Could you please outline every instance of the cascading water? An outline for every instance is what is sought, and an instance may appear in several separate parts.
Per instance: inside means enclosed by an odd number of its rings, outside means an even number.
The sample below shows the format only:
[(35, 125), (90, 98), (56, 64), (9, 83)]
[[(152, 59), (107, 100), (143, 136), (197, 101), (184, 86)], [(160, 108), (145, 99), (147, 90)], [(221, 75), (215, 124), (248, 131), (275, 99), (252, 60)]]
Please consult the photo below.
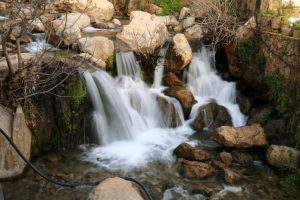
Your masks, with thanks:
[[(149, 161), (158, 160), (168, 163), (174, 159), (172, 155), (173, 149), (181, 143), (188, 140), (188, 136), (192, 134), (193, 130), (189, 126), (189, 121), (184, 121), (182, 109), (179, 103), (175, 98), (167, 97), (161, 92), (164, 88), (161, 84), (162, 73), (155, 73), (156, 78), (152, 88), (147, 86), (143, 81), (139, 65), (136, 60), (133, 52), (116, 53), (118, 76), (114, 79), (109, 76), (106, 72), (102, 71), (92, 72), (84, 72), (83, 74), (94, 109), (93, 114), (94, 124), (98, 140), (101, 145), (93, 148), (85, 155), (84, 159), (95, 163), (110, 170), (129, 170), (136, 167), (140, 168), (146, 165)], [(229, 111), (232, 117), (235, 126), (243, 125), (245, 118), (240, 112), (238, 106), (235, 102), (235, 84), (223, 81), (217, 76), (216, 72), (209, 61), (210, 57), (207, 50), (204, 47), (201, 52), (194, 55), (194, 58), (187, 73), (187, 87), (191, 89), (199, 103), (193, 109), (192, 117), (196, 115), (196, 112), (200, 106), (214, 99), (220, 104), (225, 106)]]
[(198, 102), (192, 109), (191, 117), (194, 118), (197, 114), (199, 107), (205, 104), (214, 100), (220, 105), (225, 106), (231, 115), (233, 126), (240, 126), (245, 125), (246, 121), (246, 117), (242, 114), (236, 101), (236, 84), (233, 82), (228, 82), (223, 80), (218, 76), (214, 66), (213, 57), (213, 53), (204, 47), (202, 47), (201, 51), (194, 54), (193, 59), (186, 74), (187, 78), (187, 86), (192, 92)]
[(46, 41), (44, 33), (34, 33), (36, 34), (31, 34), (30, 41), (26, 47), (25, 48), (28, 52), (35, 53), (37, 54), (42, 53), (46, 51), (58, 51), (58, 49), (54, 47)]

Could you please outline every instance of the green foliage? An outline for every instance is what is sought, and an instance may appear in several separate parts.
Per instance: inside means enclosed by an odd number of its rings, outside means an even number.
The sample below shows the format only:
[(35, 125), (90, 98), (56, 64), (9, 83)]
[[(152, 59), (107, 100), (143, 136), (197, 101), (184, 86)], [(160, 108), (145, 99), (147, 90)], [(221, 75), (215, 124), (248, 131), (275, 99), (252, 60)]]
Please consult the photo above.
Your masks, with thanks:
[(258, 63), (261, 65), (265, 65), (265, 58), (263, 52), (260, 50), (258, 53)]
[(260, 123), (262, 125), (268, 124), (267, 123), (270, 119), (270, 117), (271, 113), (269, 112), (265, 112), (261, 114), (258, 119), (258, 123)]
[(180, 0), (156, 0), (155, 3), (159, 5), (161, 8), (162, 6), (162, 11), (161, 15), (168, 15), (173, 14), (180, 11), (181, 5)]
[(295, 136), (296, 144), (296, 148), (299, 148), (300, 150), (300, 124), (298, 125), (297, 126)]
[(297, 173), (292, 173), (288, 175), (287, 175), (284, 180), (284, 188), (283, 188), (286, 194), (287, 193), (289, 195), (297, 195), (299, 188), (297, 188), (297, 183), (299, 183), (300, 179), (300, 175)]
[(244, 41), (239, 45), (238, 51), (239, 57), (241, 62), (246, 64), (250, 64), (250, 61), (251, 63), (253, 57), (255, 54), (255, 46), (253, 41), (249, 39)]
[(290, 23), (288, 18), (286, 17), (282, 17), (281, 22), (282, 25), (289, 25)]
[(300, 30), (300, 24), (294, 24), (293, 29), (294, 30)]
[(86, 87), (85, 86), (81, 80), (77, 78), (76, 80), (72, 81), (70, 81), (64, 85), (64, 91), (66, 95), (72, 98), (72, 100), (71, 102), (74, 107), (79, 107), (84, 101), (87, 95)]
[(278, 68), (271, 73), (266, 75), (265, 78), (267, 84), (268, 84), (272, 98), (276, 101), (276, 110), (282, 115), (288, 114), (292, 107), (292, 99), (290, 95), (288, 90), (288, 86), (284, 76), (283, 76)]
[(261, 16), (269, 16), (274, 17), (278, 16), (278, 13), (274, 11), (270, 10), (264, 10), (266, 11), (261, 11), (260, 15), (261, 13)]

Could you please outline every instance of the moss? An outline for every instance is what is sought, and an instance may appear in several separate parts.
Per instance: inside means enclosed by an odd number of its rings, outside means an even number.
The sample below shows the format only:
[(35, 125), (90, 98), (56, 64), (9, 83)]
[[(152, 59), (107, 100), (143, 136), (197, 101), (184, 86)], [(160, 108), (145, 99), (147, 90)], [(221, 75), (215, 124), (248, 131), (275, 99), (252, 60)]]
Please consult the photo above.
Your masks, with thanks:
[(259, 123), (262, 125), (266, 125), (270, 119), (270, 117), (271, 113), (269, 112), (264, 112), (260, 117), (259, 115), (258, 122)]
[(244, 41), (239, 45), (238, 49), (238, 53), (240, 61), (244, 64), (250, 64), (251, 60), (252, 61), (254, 60), (252, 59), (255, 54), (255, 47), (254, 42), (250, 39)]
[(161, 15), (168, 15), (172, 14), (177, 13), (179, 12), (181, 8), (181, 4), (180, 0), (156, 0), (155, 3), (159, 5), (162, 9), (162, 11)]
[(271, 98), (275, 100), (276, 105), (276, 109), (281, 115), (286, 116), (288, 115), (292, 108), (292, 99), (289, 92), (287, 82), (284, 77), (281, 73), (279, 69), (280, 68), (278, 68), (271, 73), (266, 75), (265, 78), (266, 82), (268, 85), (270, 89), (270, 94)]

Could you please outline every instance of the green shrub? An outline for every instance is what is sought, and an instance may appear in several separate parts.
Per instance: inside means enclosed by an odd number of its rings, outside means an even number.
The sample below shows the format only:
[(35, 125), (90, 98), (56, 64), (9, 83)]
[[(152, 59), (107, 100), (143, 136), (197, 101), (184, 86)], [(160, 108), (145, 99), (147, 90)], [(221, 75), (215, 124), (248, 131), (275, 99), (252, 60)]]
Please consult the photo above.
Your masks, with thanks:
[(173, 14), (180, 11), (181, 5), (180, 0), (156, 0), (155, 3), (159, 5), (161, 8), (162, 6), (162, 11), (161, 15), (168, 15)]
[(295, 4), (292, 0), (288, 2), (284, 2), (281, 7), (284, 9), (294, 8), (297, 6)]
[(270, 93), (271, 97), (275, 100), (276, 104), (276, 109), (281, 115), (288, 114), (288, 113), (291, 109), (292, 105), (292, 99), (290, 95), (288, 90), (288, 86), (284, 76), (283, 76), (278, 68), (271, 73), (266, 75), (265, 78), (266, 82), (268, 85), (270, 89)]
[(266, 125), (270, 119), (270, 117), (271, 113), (269, 112), (265, 112), (263, 113), (259, 116), (258, 121), (261, 125)]
[(250, 61), (251, 63), (253, 57), (255, 54), (255, 46), (253, 41), (249, 39), (244, 41), (239, 45), (238, 52), (240, 61), (244, 64), (250, 64)]
[(294, 30), (300, 30), (300, 24), (294, 24), (293, 29)]

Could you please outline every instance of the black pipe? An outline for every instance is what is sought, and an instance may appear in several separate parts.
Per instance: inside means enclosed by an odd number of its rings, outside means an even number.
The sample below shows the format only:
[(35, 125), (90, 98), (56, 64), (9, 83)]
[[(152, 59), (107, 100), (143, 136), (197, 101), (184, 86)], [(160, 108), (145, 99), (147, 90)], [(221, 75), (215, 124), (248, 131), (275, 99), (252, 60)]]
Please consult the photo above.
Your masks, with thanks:
[[(8, 135), (0, 128), (0, 131), (17, 153), (28, 166), (36, 173), (47, 181), (60, 186), (65, 187), (71, 188), (84, 187), (92, 187), (96, 186), (101, 183), (104, 179), (93, 183), (68, 183), (53, 179), (47, 176), (32, 164), (24, 155), (19, 149)], [(141, 190), (146, 198), (149, 200), (152, 200), (152, 198), (148, 191), (145, 188), (140, 182), (132, 178), (126, 177), (121, 177), (124, 179), (128, 181), (134, 182)], [(1, 194), (0, 192), (0, 196), (1, 198)]]

